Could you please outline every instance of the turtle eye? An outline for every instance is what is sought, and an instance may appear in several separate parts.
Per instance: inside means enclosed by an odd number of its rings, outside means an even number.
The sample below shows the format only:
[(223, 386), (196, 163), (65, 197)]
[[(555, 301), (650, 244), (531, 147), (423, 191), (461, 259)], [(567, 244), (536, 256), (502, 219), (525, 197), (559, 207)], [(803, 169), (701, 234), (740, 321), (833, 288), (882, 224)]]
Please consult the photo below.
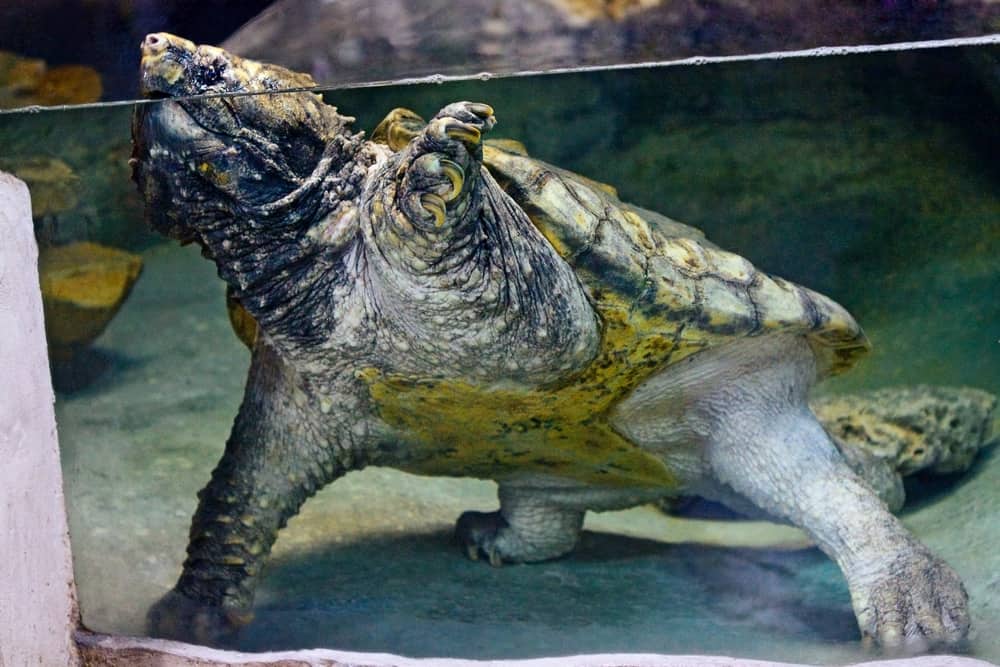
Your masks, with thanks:
[(223, 77), (227, 64), (224, 60), (217, 58), (208, 62), (199, 70), (198, 77), (199, 88), (203, 89), (215, 87), (219, 86), (223, 81)]

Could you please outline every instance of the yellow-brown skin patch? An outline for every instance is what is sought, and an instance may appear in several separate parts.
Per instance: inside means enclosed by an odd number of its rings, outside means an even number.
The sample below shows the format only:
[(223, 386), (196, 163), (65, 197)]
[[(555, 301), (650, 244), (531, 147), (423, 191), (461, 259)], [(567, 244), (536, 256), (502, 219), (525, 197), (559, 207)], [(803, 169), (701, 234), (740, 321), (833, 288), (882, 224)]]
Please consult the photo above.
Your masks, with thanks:
[(620, 399), (658, 370), (706, 347), (706, 337), (686, 338), (679, 327), (670, 328), (630, 310), (617, 294), (605, 293), (594, 301), (603, 324), (601, 349), (585, 370), (557, 385), (523, 389), (479, 387), (459, 379), (428, 379), (382, 374), (371, 368), (359, 374), (368, 384), (380, 417), (399, 431), (412, 457), (399, 468), (419, 474), (474, 477), (498, 479), (518, 473), (535, 472), (575, 479), (585, 483), (613, 486), (675, 488), (678, 482), (665, 463), (618, 434), (608, 422), (609, 413)]

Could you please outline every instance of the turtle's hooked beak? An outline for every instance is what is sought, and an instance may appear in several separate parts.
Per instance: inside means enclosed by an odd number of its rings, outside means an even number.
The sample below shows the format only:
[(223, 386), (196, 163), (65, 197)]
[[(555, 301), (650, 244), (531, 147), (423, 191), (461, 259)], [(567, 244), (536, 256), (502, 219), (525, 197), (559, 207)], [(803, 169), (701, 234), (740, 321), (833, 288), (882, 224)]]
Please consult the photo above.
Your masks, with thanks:
[(141, 45), (140, 81), (139, 85), (140, 93), (147, 98), (157, 98), (177, 96), (184, 93), (185, 76), (192, 64), (197, 47), (192, 42), (168, 33), (153, 33), (146, 36)]

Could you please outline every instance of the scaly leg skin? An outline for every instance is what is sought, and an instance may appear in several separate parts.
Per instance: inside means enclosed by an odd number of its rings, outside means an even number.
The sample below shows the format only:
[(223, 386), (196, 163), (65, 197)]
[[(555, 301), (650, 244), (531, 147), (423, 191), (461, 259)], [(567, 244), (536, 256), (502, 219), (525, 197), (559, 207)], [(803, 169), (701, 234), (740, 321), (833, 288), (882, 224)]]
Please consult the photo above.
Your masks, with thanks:
[(177, 585), (151, 608), (147, 617), (150, 635), (210, 645), (226, 641), (252, 619), (252, 603), (258, 577), (278, 532), (309, 496), (354, 466), (349, 444), (342, 439), (333, 444), (314, 429), (323, 422), (301, 391), (295, 391), (297, 378), (264, 343), (257, 344), (243, 402), (221, 460), (206, 487), (199, 494), (200, 503), (192, 522), (187, 558)]
[(837, 562), (846, 577), (858, 623), (866, 643), (876, 643), (888, 651), (921, 652), (936, 646), (957, 644), (967, 636), (970, 624), (966, 591), (956, 573), (915, 539), (888, 511), (872, 490), (850, 470), (804, 402), (814, 373), (812, 354), (804, 343), (795, 350), (781, 350), (782, 357), (755, 366), (734, 381), (718, 385), (704, 418), (715, 423), (707, 461), (717, 479), (770, 514), (789, 521), (807, 531), (825, 553)]
[(482, 553), (492, 566), (500, 566), (504, 562), (535, 562), (553, 559), (570, 552), (576, 546), (582, 527), (585, 511), (561, 507), (551, 502), (541, 490), (499, 484), (500, 511), (487, 513), (467, 511), (458, 519), (455, 530), (456, 539), (470, 559), (477, 560)]
[(479, 184), (478, 172), (482, 157), (482, 136), (494, 126), (493, 109), (484, 103), (458, 102), (444, 107), (406, 146), (397, 167), (396, 205), (417, 226), (427, 229), (441, 228), (447, 223), (455, 223), (464, 219), (474, 190)]

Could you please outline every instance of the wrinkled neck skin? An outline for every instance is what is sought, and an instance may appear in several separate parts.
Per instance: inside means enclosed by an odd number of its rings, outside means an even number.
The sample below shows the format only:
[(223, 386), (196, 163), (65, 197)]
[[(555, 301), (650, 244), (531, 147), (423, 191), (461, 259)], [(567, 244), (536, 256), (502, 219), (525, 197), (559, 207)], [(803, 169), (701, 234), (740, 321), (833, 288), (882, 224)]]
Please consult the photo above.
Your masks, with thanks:
[(440, 226), (414, 224), (393, 206), (395, 192), (392, 177), (398, 156), (388, 155), (383, 164), (374, 168), (361, 202), (364, 255), (362, 284), (373, 333), (374, 363), (385, 371), (415, 377), (456, 378), (478, 384), (536, 386), (557, 382), (585, 365), (595, 355), (599, 340), (599, 322), (576, 275), (548, 244), (523, 212), (508, 198), (484, 168), (461, 216)]
[[(302, 134), (258, 132), (249, 121), (231, 135), (207, 132), (194, 135), (190, 141), (154, 141), (147, 149), (153, 172), (160, 171), (162, 178), (146, 178), (147, 198), (169, 212), (154, 225), (171, 235), (201, 244), (205, 255), (216, 263), (219, 275), (232, 287), (235, 298), (252, 314), (269, 338), (290, 353), (316, 346), (326, 340), (331, 304), (330, 294), (343, 287), (342, 261), (357, 225), (356, 202), (373, 158), (365, 152), (362, 135), (350, 132), (349, 120), (324, 108), (323, 124)], [(162, 108), (149, 112), (153, 125), (162, 128), (181, 127), (189, 133), (191, 124), (171, 121), (170, 115), (184, 115), (207, 127), (206, 117), (220, 109), (195, 102), (166, 103)]]
[(350, 229), (356, 226), (355, 200), (365, 178), (366, 162), (360, 150), (360, 137), (339, 134), (331, 142), (311, 174), (298, 182), (293, 190), (274, 200), (259, 203), (248, 199), (234, 199), (232, 214), (219, 219), (217, 224), (203, 228), (202, 237), (208, 253), (216, 262), (221, 276), (234, 288), (234, 295), (254, 317), (268, 336), (292, 350), (316, 346), (326, 340), (331, 306), (331, 293), (341, 288), (345, 277), (341, 266), (350, 246)]
[[(366, 367), (417, 378), (449, 378), (484, 385), (539, 386), (560, 381), (580, 369), (597, 353), (600, 324), (576, 275), (484, 169), (465, 205), (440, 227), (412, 222), (395, 205), (396, 178), (400, 155), (349, 132), (349, 121), (324, 108), (298, 135), (295, 125), (255, 133), (253, 122), (228, 123), (224, 107), (185, 109), (180, 102), (162, 104), (137, 116), (136, 179), (148, 202), (154, 225), (171, 236), (199, 242), (237, 298), (259, 324), (262, 336), (317, 389)], [(263, 128), (273, 108), (260, 103)], [(213, 125), (239, 128), (230, 132), (208, 131)]]

